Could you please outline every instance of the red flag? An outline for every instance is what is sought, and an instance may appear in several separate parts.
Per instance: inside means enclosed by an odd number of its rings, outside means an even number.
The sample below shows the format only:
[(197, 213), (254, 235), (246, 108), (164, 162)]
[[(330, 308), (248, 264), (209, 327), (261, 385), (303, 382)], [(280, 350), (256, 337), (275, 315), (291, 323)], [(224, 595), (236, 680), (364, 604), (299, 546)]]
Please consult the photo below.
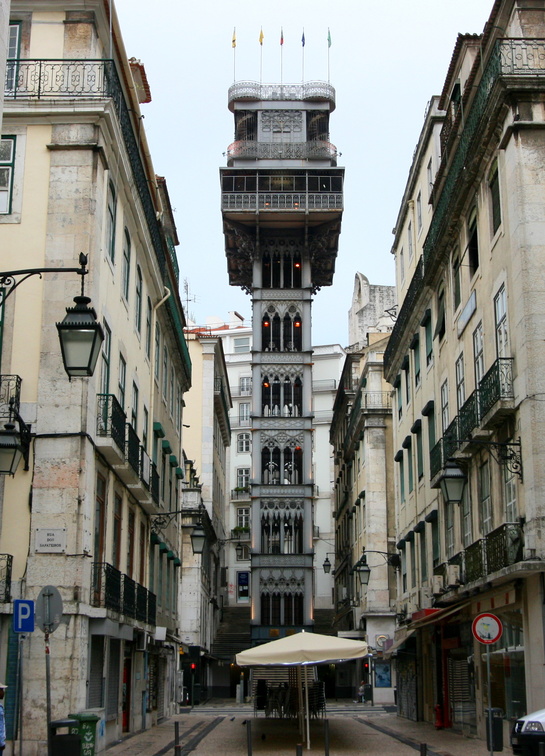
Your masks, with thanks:
[(280, 41), (280, 45), (282, 45), (284, 44), (283, 29), (281, 26), (281, 34)]

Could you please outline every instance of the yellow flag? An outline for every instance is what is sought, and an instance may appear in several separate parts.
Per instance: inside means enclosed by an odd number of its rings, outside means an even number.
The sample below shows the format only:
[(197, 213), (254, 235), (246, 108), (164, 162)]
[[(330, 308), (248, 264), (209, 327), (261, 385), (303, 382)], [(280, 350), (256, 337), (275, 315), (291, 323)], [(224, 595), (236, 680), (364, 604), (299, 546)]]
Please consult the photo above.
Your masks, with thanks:
[(259, 42), (261, 46), (263, 43), (264, 36), (262, 28), (261, 29), (259, 37)]
[(236, 48), (236, 27), (235, 27), (233, 32), (232, 43), (232, 48)]

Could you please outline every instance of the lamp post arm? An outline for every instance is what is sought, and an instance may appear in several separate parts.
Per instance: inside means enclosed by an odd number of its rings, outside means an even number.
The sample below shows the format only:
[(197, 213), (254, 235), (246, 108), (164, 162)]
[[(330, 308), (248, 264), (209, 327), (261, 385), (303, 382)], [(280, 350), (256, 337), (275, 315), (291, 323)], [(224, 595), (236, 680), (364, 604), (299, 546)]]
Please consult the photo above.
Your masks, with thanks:
[(4, 304), (7, 299), (20, 285), (31, 277), (36, 276), (42, 277), (42, 274), (49, 273), (75, 273), (82, 276), (82, 296), (84, 277), (89, 272), (86, 267), (88, 259), (87, 255), (81, 253), (79, 258), (80, 268), (53, 267), (43, 268), (36, 268), (7, 271), (0, 271), (0, 307)]

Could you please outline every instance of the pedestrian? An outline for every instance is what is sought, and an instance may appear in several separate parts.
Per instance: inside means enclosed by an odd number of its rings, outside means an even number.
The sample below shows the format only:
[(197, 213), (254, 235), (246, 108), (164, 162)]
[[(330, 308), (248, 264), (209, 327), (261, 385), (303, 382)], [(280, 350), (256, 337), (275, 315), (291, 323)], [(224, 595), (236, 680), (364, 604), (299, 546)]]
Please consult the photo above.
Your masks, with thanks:
[(362, 680), (359, 687), (358, 691), (358, 695), (359, 701), (363, 703), (364, 701), (365, 685), (363, 680)]
[(7, 688), (7, 685), (0, 683), (0, 752), (3, 752), (5, 748), (6, 737), (5, 720), (4, 708), (2, 702), (4, 698), (5, 689)]

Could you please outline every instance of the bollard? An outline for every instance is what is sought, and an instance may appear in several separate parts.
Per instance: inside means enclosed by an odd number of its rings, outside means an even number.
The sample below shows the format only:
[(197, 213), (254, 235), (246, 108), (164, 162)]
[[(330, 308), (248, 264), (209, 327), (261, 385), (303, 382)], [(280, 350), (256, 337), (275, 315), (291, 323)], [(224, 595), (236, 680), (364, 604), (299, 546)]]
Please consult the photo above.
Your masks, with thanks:
[(427, 756), (428, 748), (426, 743), (420, 743), (420, 756)]
[(302, 756), (303, 750), (303, 744), (297, 744), (296, 747), (296, 756)]
[(545, 742), (539, 742), (538, 745), (538, 756), (545, 756)]
[(252, 756), (252, 745), (251, 724), (251, 720), (247, 720), (246, 726), (247, 736), (247, 756)]
[(330, 744), (329, 737), (329, 723), (328, 719), (324, 719), (324, 741), (325, 745), (324, 750), (325, 756), (329, 756), (329, 748)]
[(175, 733), (175, 737), (174, 756), (181, 756), (181, 749), (179, 733), (179, 722), (175, 721), (174, 725)]

